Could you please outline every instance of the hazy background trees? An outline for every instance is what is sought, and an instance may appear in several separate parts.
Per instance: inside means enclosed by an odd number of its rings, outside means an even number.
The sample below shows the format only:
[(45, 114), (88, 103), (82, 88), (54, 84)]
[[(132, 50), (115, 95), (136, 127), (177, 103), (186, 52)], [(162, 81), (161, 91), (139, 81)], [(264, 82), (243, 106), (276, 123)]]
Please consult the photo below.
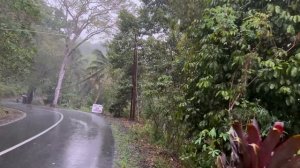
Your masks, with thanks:
[[(51, 103), (66, 107), (88, 110), (93, 103), (99, 103), (104, 105), (105, 112), (109, 112), (118, 117), (130, 117), (133, 85), (133, 66), (135, 55), (137, 59), (137, 117), (133, 117), (146, 125), (143, 132), (151, 137), (151, 141), (168, 148), (170, 152), (180, 157), (187, 167), (211, 167), (221, 150), (228, 151), (228, 136), (227, 131), (232, 121), (237, 119), (245, 123), (254, 117), (260, 122), (262, 130), (265, 133), (275, 119), (283, 120), (287, 126), (287, 132), (291, 134), (299, 132), (299, 68), (299, 42), (300, 4), (296, 1), (250, 1), (242, 0), (238, 2), (230, 0), (187, 0), (183, 4), (182, 0), (143, 0), (140, 7), (133, 10), (127, 7), (121, 10), (118, 1), (104, 1), (107, 9), (91, 5), (92, 1), (80, 1), (60, 0), (55, 3), (46, 3), (42, 1), (30, 1), (2, 2), (0, 7), (6, 14), (1, 11), (0, 44), (0, 66), (1, 94), (8, 90), (33, 96), (33, 103)], [(108, 39), (97, 35), (109, 30), (114, 32)]]
[(82, 44), (96, 35), (100, 35), (109, 32), (113, 29), (114, 23), (114, 15), (118, 11), (122, 4), (122, 0), (102, 1), (92, 1), (88, 0), (84, 1), (70, 0), (58, 0), (58, 4), (57, 4), (60, 8), (62, 22), (65, 24), (60, 29), (65, 36), (65, 44), (64, 55), (59, 72), (57, 84), (52, 105), (56, 106), (59, 98), (64, 78), (68, 64), (69, 64), (70, 58), (75, 50)]

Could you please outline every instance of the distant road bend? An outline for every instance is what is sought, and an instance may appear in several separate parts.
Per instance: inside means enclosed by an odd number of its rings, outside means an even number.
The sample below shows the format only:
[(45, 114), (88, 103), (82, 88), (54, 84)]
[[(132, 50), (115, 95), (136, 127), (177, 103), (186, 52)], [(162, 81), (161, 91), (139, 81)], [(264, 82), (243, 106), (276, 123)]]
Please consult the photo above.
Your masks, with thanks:
[(58, 109), (19, 104), (21, 103), (4, 102), (2, 105), (12, 108), (20, 110), (26, 113), (27, 117), (11, 124), (0, 127), (0, 167), (3, 168), (111, 168), (113, 163), (114, 147), (114, 142), (110, 126), (101, 117), (88, 113), (84, 113), (72, 110)]

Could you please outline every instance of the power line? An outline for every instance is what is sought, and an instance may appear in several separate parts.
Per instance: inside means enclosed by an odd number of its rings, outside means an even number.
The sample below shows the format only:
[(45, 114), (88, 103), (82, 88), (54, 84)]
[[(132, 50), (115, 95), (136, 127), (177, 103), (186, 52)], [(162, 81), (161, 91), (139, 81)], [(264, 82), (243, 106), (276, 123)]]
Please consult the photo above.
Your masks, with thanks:
[(40, 31), (33, 30), (23, 29), (14, 29), (4, 28), (0, 28), (0, 30), (11, 31), (15, 31), (26, 32), (30, 32), (42, 34), (45, 34), (59, 36), (64, 36), (64, 37), (67, 35), (57, 33), (53, 33)]

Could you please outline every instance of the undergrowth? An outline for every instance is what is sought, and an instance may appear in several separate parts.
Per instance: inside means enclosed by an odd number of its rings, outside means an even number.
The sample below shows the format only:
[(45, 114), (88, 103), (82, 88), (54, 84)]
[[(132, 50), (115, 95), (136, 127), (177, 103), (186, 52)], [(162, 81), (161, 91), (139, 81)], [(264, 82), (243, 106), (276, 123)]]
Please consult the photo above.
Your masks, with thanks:
[(134, 151), (134, 148), (132, 144), (132, 137), (130, 133), (129, 132), (131, 131), (128, 131), (121, 127), (118, 123), (114, 123), (113, 125), (112, 123), (112, 129), (115, 141), (115, 152), (116, 150), (115, 157), (114, 168), (138, 168), (139, 166), (140, 157), (138, 155), (136, 151)]

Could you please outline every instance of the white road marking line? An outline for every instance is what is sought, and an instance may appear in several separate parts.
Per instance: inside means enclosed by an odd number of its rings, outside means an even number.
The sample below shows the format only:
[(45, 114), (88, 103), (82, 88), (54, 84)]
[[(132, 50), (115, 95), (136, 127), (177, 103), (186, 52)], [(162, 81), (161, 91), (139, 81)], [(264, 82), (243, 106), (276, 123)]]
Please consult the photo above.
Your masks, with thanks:
[(62, 114), (58, 112), (57, 113), (61, 116), (60, 118), (58, 122), (57, 122), (53, 125), (40, 133), (24, 141), (9, 148), (5, 150), (0, 152), (0, 156), (1, 156), (21, 146), (39, 137), (48, 132), (55, 127), (62, 121), (64, 117), (63, 114)]

